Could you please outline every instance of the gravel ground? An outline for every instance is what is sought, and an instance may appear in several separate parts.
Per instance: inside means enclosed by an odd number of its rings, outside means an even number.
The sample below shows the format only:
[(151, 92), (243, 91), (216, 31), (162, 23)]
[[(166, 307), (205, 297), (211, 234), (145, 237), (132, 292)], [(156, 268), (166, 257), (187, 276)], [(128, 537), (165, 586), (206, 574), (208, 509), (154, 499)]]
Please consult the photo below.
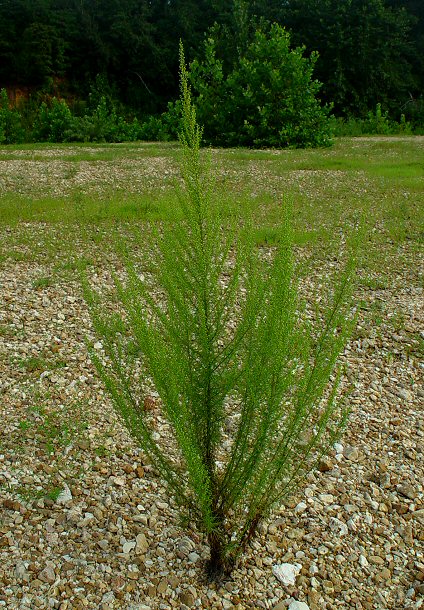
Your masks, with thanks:
[[(357, 296), (363, 303), (358, 329), (342, 357), (348, 363), (352, 413), (345, 436), (307, 481), (305, 489), (276, 509), (261, 529), (229, 581), (216, 586), (203, 582), (203, 563), (208, 555), (206, 544), (194, 529), (182, 527), (174, 505), (144, 457), (120, 425), (87, 356), (85, 338), (93, 339), (88, 313), (77, 284), (54, 275), (52, 263), (6, 261), (0, 269), (0, 408), (2, 428), (0, 443), (0, 608), (116, 609), (141, 610), (201, 608), (299, 610), (424, 608), (424, 539), (423, 384), (424, 297), (422, 286), (422, 261), (406, 241), (397, 249), (398, 271), (388, 286), (364, 289)], [(282, 563), (298, 564), (300, 571), (293, 585), (285, 585), (273, 574), (273, 567)], [(93, 275), (93, 281), (103, 286), (111, 280), (101, 267)], [(34, 240), (48, 228), (34, 225)]]

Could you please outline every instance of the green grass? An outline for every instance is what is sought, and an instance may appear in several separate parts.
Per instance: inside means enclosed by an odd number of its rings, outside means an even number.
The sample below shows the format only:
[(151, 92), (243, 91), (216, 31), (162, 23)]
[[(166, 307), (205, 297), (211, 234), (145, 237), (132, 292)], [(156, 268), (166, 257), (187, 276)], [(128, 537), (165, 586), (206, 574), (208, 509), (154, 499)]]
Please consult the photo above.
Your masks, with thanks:
[[(413, 248), (421, 248), (424, 234), (424, 145), (421, 139), (412, 137), (387, 140), (379, 138), (339, 139), (333, 148), (313, 150), (213, 150), (211, 154), (217, 177), (214, 196), (224, 218), (237, 212), (251, 217), (257, 228), (257, 244), (272, 245), (278, 242), (282, 200), (284, 196), (292, 198), (294, 207), (295, 240), (298, 247), (313, 247), (319, 256), (335, 247), (342, 233), (346, 234), (361, 218), (368, 227), (367, 261), (371, 269), (381, 267), (381, 258), (406, 241)], [(33, 281), (34, 289), (47, 288), (56, 278), (54, 273), (75, 272), (77, 257), (84, 256), (90, 265), (112, 248), (113, 234), (128, 234), (130, 238), (148, 242), (151, 237), (150, 227), (158, 222), (173, 222), (179, 219), (178, 177), (175, 173), (176, 144), (86, 144), (9, 146), (0, 148), (0, 158), (12, 172), (12, 177), (0, 193), (0, 263), (53, 262), (54, 272)], [(40, 170), (51, 171), (51, 179), (41, 184), (25, 174), (13, 174), (14, 160), (36, 162)], [(143, 159), (138, 182), (130, 172), (134, 159)], [(76, 182), (81, 170), (88, 179), (92, 172), (100, 178), (93, 184)], [(107, 179), (111, 172), (123, 178), (119, 184)], [(55, 171), (64, 181), (55, 189)]]
[(64, 160), (77, 163), (81, 161), (113, 161), (119, 158), (139, 158), (156, 156), (169, 157), (175, 157), (178, 146), (177, 142), (162, 143), (137, 142), (124, 144), (106, 143), (76, 143), (68, 144), (34, 143), (15, 145), (4, 145), (0, 147), (0, 159), (3, 161), (16, 159), (16, 151), (25, 158), (34, 161), (44, 161), (51, 158)]
[(52, 277), (48, 276), (48, 277), (43, 276), (38, 278), (32, 282), (32, 287), (36, 289), (41, 289), (50, 287), (54, 285), (54, 281)]

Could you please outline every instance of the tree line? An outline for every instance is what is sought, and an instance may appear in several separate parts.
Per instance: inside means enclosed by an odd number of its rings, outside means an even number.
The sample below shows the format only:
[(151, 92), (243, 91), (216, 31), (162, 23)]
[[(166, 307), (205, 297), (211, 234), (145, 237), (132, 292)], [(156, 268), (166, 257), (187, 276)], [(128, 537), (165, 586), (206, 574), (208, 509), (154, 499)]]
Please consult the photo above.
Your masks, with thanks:
[(402, 114), (408, 119), (424, 123), (422, 93), (424, 89), (424, 3), (420, 0), (284, 0), (118, 0), (3, 0), (0, 4), (0, 87), (27, 97), (42, 93), (63, 98), (75, 104), (87, 98), (101, 75), (105, 93), (140, 118), (165, 112), (169, 101), (178, 98), (178, 41), (183, 41), (189, 59), (203, 65), (207, 62), (208, 44), (213, 40), (214, 55), (226, 78), (238, 69), (240, 60), (255, 43), (258, 31), (269, 32), (274, 22), (283, 27), (289, 35), (291, 48), (303, 48), (303, 56), (314, 63), (313, 79), (322, 83), (318, 96), (339, 117), (364, 117), (379, 104), (391, 118), (399, 120)]

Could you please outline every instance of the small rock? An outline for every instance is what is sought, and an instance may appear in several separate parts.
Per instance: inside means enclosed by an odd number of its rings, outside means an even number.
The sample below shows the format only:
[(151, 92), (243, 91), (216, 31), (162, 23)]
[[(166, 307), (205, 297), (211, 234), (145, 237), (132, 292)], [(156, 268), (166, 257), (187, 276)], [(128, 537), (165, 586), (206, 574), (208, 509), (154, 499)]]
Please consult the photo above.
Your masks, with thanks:
[(411, 513), (411, 517), (417, 520), (422, 524), (424, 525), (424, 509), (419, 509), (421, 510), (417, 510)]
[(18, 511), (21, 509), (21, 505), (19, 502), (8, 499), (5, 499), (3, 502), (4, 509), (5, 508), (9, 510)]
[(374, 564), (379, 565), (383, 565), (385, 562), (383, 558), (382, 557), (375, 555), (373, 555), (369, 557), (369, 561)]
[(319, 494), (319, 499), (323, 504), (328, 505), (332, 504), (334, 501), (334, 496), (330, 494)]
[(328, 457), (323, 457), (320, 461), (318, 466), (318, 470), (323, 473), (330, 471), (334, 468), (334, 465), (332, 460)]
[(48, 566), (38, 574), (38, 579), (43, 582), (45, 582), (51, 584), (55, 582), (55, 573), (53, 569), (49, 566)]
[(299, 514), (303, 513), (307, 508), (307, 504), (304, 502), (300, 502), (295, 508), (295, 512)]
[(43, 586), (43, 582), (38, 578), (37, 578), (33, 580), (32, 580), (31, 584), (31, 588), (38, 589), (42, 586)]
[(108, 591), (110, 592), (105, 593), (102, 598), (102, 603), (105, 604), (114, 603), (115, 599), (115, 595), (114, 595), (113, 591)]
[(194, 605), (194, 601), (195, 601), (194, 597), (190, 592), (184, 591), (179, 595), (179, 601), (183, 604), (188, 607), (192, 607)]
[(322, 584), (324, 591), (326, 594), (330, 594), (334, 592), (334, 586), (331, 580), (324, 580), (322, 583)]
[(195, 563), (200, 560), (200, 556), (195, 552), (191, 552), (188, 556), (188, 560), (193, 563)]
[(56, 503), (60, 505), (64, 505), (72, 501), (73, 497), (70, 488), (65, 483), (64, 488), (58, 496), (56, 500)]
[(346, 536), (348, 533), (348, 529), (347, 525), (340, 520), (334, 517), (331, 517), (330, 520), (329, 525), (331, 530), (338, 533), (341, 536)]
[(359, 451), (357, 447), (355, 447), (347, 446), (344, 450), (344, 455), (347, 460), (355, 462), (358, 461), (359, 457)]
[(94, 514), (87, 512), (86, 512), (83, 519), (78, 523), (78, 526), (83, 528), (90, 524), (91, 522), (95, 520)]
[(416, 498), (417, 494), (411, 484), (404, 484), (400, 485), (397, 489), (400, 494), (405, 497), (409, 499), (413, 500)]
[(135, 472), (138, 478), (143, 478), (145, 474), (144, 468), (140, 465), (136, 467)]
[(102, 539), (97, 543), (100, 548), (105, 551), (108, 548), (109, 544), (108, 540), (104, 539)]
[(321, 610), (323, 606), (320, 602), (320, 595), (316, 590), (312, 590), (308, 592), (308, 602), (310, 606), (311, 610)]
[(275, 577), (285, 586), (294, 585), (296, 580), (297, 575), (299, 574), (302, 568), (301, 564), (282, 563), (273, 566), (272, 571)]
[(123, 544), (123, 553), (125, 554), (129, 554), (136, 546), (136, 541), (130, 541)]
[(308, 605), (305, 602), (301, 602), (296, 600), (290, 603), (288, 610), (310, 610)]
[(156, 401), (154, 397), (149, 395), (144, 398), (144, 409), (147, 411), (151, 411), (155, 409), (156, 407)]
[(76, 524), (80, 522), (82, 514), (81, 511), (82, 510), (78, 507), (73, 507), (67, 511), (67, 513), (66, 517), (69, 522)]
[(194, 548), (194, 542), (187, 537), (184, 537), (179, 541), (177, 546), (178, 550), (182, 555), (187, 556)]
[(168, 583), (166, 579), (162, 579), (159, 583), (157, 589), (158, 593), (161, 595), (165, 593), (168, 587)]
[(408, 402), (412, 400), (412, 396), (410, 392), (402, 388), (399, 388), (396, 392), (397, 396)]
[(16, 566), (15, 571), (15, 575), (18, 580), (26, 582), (29, 582), (30, 578), (30, 576), (26, 569), (24, 564), (22, 563), (21, 563)]
[(143, 533), (141, 533), (137, 535), (136, 539), (135, 548), (137, 552), (142, 554), (146, 553), (149, 547), (146, 537)]
[(392, 503), (392, 510), (395, 510), (398, 514), (402, 515), (407, 513), (409, 512), (409, 508), (406, 504), (398, 503)]

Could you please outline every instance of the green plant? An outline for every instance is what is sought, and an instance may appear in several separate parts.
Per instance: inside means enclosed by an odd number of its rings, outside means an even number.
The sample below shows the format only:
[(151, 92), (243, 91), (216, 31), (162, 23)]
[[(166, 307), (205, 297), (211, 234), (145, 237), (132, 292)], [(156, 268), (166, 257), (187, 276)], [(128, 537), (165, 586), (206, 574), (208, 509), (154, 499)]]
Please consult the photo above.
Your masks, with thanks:
[(28, 421), (24, 420), (21, 420), (18, 425), (19, 425), (20, 430), (25, 431), (31, 428), (32, 427), (32, 423)]
[(401, 114), (399, 122), (389, 118), (388, 111), (383, 112), (380, 103), (377, 103), (375, 111), (368, 111), (366, 118), (361, 118), (349, 117), (345, 119), (333, 117), (331, 119), (331, 124), (334, 135), (338, 136), (353, 137), (365, 135), (412, 135), (412, 124), (406, 120), (405, 115)]
[(51, 410), (46, 406), (35, 404), (28, 409), (28, 419), (19, 421), (19, 429), (24, 434), (29, 428), (33, 433), (37, 441), (47, 454), (57, 454), (83, 436), (84, 431), (87, 427), (87, 423), (81, 416), (82, 406), (77, 402), (57, 410)]
[(46, 360), (42, 357), (34, 356), (30, 356), (30, 357), (20, 360), (19, 364), (25, 371), (31, 373), (44, 370), (47, 368), (47, 364)]
[(32, 282), (32, 287), (35, 289), (51, 287), (54, 283), (52, 278), (48, 276), (43, 276), (38, 278)]
[(383, 112), (380, 103), (377, 103), (375, 111), (376, 112), (370, 111), (367, 113), (366, 130), (368, 133), (386, 135), (390, 133), (390, 123), (387, 111)]
[(22, 125), (22, 119), (18, 110), (11, 107), (6, 90), (4, 88), (0, 90), (0, 144), (14, 144), (23, 142), (25, 138), (25, 134)]
[(69, 141), (74, 122), (74, 118), (69, 107), (64, 100), (53, 97), (49, 105), (45, 101), (40, 105), (37, 117), (34, 124), (33, 137), (35, 141), (60, 142), (64, 142)]
[(169, 140), (168, 130), (164, 121), (162, 117), (150, 116), (140, 125), (139, 136), (139, 140), (152, 141), (165, 141)]
[[(125, 254), (127, 277), (125, 283), (114, 277), (123, 312), (118, 324), (116, 314), (108, 314), (99, 295), (84, 281), (85, 296), (90, 307), (94, 327), (106, 351), (106, 361), (93, 348), (90, 355), (126, 426), (146, 452), (172, 491), (183, 512), (188, 512), (206, 535), (210, 548), (209, 574), (214, 577), (230, 571), (237, 558), (275, 502), (292, 491), (302, 477), (334, 440), (345, 422), (346, 413), (336, 401), (339, 374), (333, 374), (336, 361), (352, 326), (346, 313), (346, 298), (350, 283), (350, 265), (333, 293), (332, 303), (311, 322), (297, 296), (288, 205), (282, 207), (282, 229), (278, 249), (271, 255), (255, 247), (253, 233), (240, 222), (223, 228), (218, 208), (212, 202), (209, 166), (200, 149), (201, 136), (189, 90), (183, 52), (181, 48), (182, 124), (180, 135), (185, 196), (181, 202), (184, 221), (165, 226), (157, 236), (158, 248), (153, 287), (141, 275), (129, 255)], [(135, 373), (140, 367), (159, 393), (161, 414), (170, 422), (173, 435), (157, 441), (150, 412), (145, 410)], [(159, 299), (151, 293), (155, 286)]]
[(328, 117), (329, 107), (322, 106), (317, 97), (321, 85), (313, 77), (314, 66), (319, 56), (313, 52), (309, 58), (303, 57), (304, 48), (290, 49), (290, 35), (280, 26), (274, 23), (269, 30), (258, 29), (252, 41), (240, 55), (236, 64), (230, 72), (226, 72), (223, 60), (217, 57), (215, 38), (209, 37), (205, 42), (205, 60), (194, 60), (190, 67), (190, 82), (197, 93), (196, 104), (200, 121), (205, 125), (205, 139), (211, 143), (231, 146), (288, 147), (325, 146), (331, 144), (331, 131)]

